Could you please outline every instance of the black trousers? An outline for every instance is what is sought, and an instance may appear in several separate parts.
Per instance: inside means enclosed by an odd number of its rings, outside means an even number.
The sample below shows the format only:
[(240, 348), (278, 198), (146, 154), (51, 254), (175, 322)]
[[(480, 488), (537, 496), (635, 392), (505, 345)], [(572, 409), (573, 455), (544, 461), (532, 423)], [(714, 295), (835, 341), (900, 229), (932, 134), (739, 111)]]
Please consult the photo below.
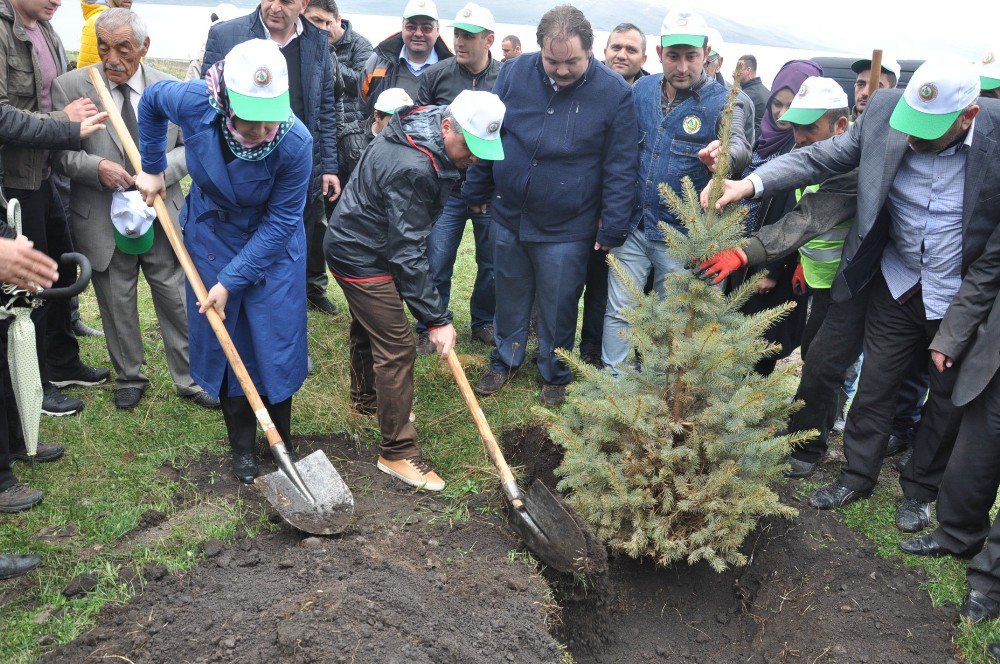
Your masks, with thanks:
[[(984, 391), (966, 407), (952, 456), (942, 481), (937, 506), (937, 515), (940, 526), (933, 534), (934, 539), (958, 555), (978, 553), (972, 560), (967, 571), (970, 587), (986, 594), (994, 600), (1000, 601), (1000, 516), (990, 528), (990, 511), (995, 501), (1000, 483), (1000, 372), (998, 372)], [(985, 541), (988, 547), (980, 552)], [(950, 372), (960, 371), (960, 365)]]
[[(844, 436), (846, 462), (839, 480), (853, 490), (867, 491), (876, 484), (887, 446), (897, 395), (917, 353), (929, 363), (928, 347), (940, 324), (939, 320), (927, 321), (920, 292), (901, 304), (894, 300), (881, 274), (873, 278), (865, 322), (864, 357), (858, 391), (848, 415)], [(934, 500), (957, 435), (962, 413), (950, 400), (957, 372), (929, 370), (929, 396), (921, 423), (913, 444), (913, 456), (900, 479), (904, 496), (927, 502)]]
[[(63, 206), (51, 182), (47, 178), (36, 191), (6, 189), (7, 198), (18, 198), (22, 209), (22, 233), (34, 243), (34, 248), (44, 253), (58, 262), (61, 254), (73, 251), (73, 245)], [(35, 326), (40, 372), (43, 383), (47, 381), (51, 370), (72, 371), (80, 364), (79, 345), (72, 331), (69, 299), (49, 301), (31, 314)], [(71, 285), (76, 279), (75, 272), (60, 265), (59, 278), (55, 285), (61, 287)]]
[(304, 209), (303, 216), (306, 240), (306, 293), (308, 298), (326, 297), (329, 280), (326, 271), (326, 266), (323, 248), (323, 244), (327, 227), (327, 219), (325, 199), (321, 195), (314, 200), (307, 203)]
[(6, 490), (18, 481), (11, 468), (12, 453), (25, 450), (25, 444), (20, 419), (12, 386), (7, 356), (7, 333), (12, 319), (5, 319), (0, 322), (0, 491)]
[(592, 249), (589, 255), (583, 301), (583, 308), (580, 349), (580, 355), (594, 354), (601, 355), (604, 320), (607, 305), (609, 269), (607, 262), (608, 251)]
[[(800, 382), (795, 398), (804, 402), (804, 406), (790, 417), (789, 431), (817, 430), (820, 435), (793, 451), (794, 458), (811, 463), (817, 462), (827, 453), (829, 434), (843, 406), (842, 386), (848, 369), (855, 363), (863, 348), (865, 322), (870, 286), (849, 301), (833, 302), (827, 290), (812, 290), (813, 301), (803, 340), (802, 356), (804, 361)], [(903, 435), (919, 424), (925, 397), (928, 390), (928, 366), (925, 354), (914, 353), (910, 368), (895, 400), (892, 433)]]
[[(252, 454), (255, 448), (258, 426), (256, 416), (246, 396), (233, 397), (225, 396), (227, 392), (227, 382), (224, 377), (220, 393), (220, 402), (231, 448), (234, 454)], [(273, 405), (264, 395), (260, 395), (272, 421), (286, 446), (290, 450), (295, 449), (291, 443), (290, 430), (292, 397)]]

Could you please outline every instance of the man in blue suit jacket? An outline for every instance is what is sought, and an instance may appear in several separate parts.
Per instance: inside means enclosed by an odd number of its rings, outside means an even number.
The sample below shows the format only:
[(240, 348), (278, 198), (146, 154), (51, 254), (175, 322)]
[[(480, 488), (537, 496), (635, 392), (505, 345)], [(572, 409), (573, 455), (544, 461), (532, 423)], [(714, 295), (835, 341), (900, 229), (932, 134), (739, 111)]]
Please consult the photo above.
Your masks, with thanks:
[(313, 166), (306, 208), (303, 214), (307, 241), (307, 297), (312, 307), (325, 313), (336, 314), (337, 308), (326, 296), (328, 282), (322, 248), (326, 225), (323, 199), (336, 200), (342, 188), (338, 176), (338, 167), (334, 78), (327, 40), (329, 34), (301, 18), (308, 0), (263, 0), (260, 6), (250, 14), (213, 25), (207, 38), (202, 76), (236, 45), (252, 39), (271, 39), (277, 43), (288, 64), (290, 97), (293, 112), (313, 136)]
[(494, 265), (496, 290), (495, 343), (490, 369), (475, 386), (480, 396), (496, 393), (516, 373), (524, 359), (532, 302), (536, 306), (539, 349), (538, 366), (542, 381), (541, 401), (545, 405), (561, 404), (573, 373), (555, 354), (556, 348), (573, 349), (579, 302), (584, 285), (591, 248), (614, 248), (624, 243), (635, 198), (638, 163), (638, 131), (631, 87), (616, 73), (592, 57), (593, 33), (590, 23), (578, 9), (562, 4), (543, 15), (536, 33), (541, 52), (523, 55), (502, 67), (493, 90), (508, 108), (502, 136), (505, 160), (480, 163), (470, 169), (462, 194), (469, 204), (482, 210), (488, 204), (495, 227)]

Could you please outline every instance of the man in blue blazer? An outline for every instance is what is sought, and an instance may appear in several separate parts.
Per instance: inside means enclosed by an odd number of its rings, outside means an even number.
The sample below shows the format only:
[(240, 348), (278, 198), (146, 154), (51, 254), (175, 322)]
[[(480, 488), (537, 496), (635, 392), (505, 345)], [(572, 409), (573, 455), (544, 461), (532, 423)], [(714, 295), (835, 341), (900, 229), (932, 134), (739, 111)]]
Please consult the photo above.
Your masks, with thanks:
[(334, 78), (328, 45), (328, 33), (301, 18), (308, 0), (263, 0), (260, 6), (248, 15), (217, 23), (210, 30), (206, 44), (202, 76), (236, 45), (252, 39), (271, 39), (277, 43), (288, 64), (290, 97), (293, 112), (313, 136), (313, 167), (306, 207), (303, 215), (307, 241), (307, 295), (310, 306), (325, 313), (334, 314), (338, 311), (326, 296), (328, 282), (322, 250), (323, 234), (316, 229), (326, 225), (324, 198), (333, 201), (339, 196), (341, 189), (338, 164)]
[(479, 379), (475, 389), (482, 396), (496, 393), (516, 374), (524, 360), (532, 305), (536, 307), (539, 353), (537, 362), (542, 381), (541, 400), (544, 406), (560, 404), (573, 374), (554, 352), (559, 347), (570, 351), (574, 345), (579, 302), (584, 285), (591, 248), (614, 248), (624, 243), (634, 202), (638, 164), (638, 132), (631, 85), (592, 56), (593, 30), (580, 10), (563, 4), (544, 14), (537, 28), (537, 40), (542, 51), (523, 55), (502, 67), (493, 90), (508, 108), (502, 135), (505, 160), (480, 163), (470, 169), (462, 194), (473, 210), (489, 208), (495, 227), (494, 265), (496, 294), (495, 343), (488, 372)]

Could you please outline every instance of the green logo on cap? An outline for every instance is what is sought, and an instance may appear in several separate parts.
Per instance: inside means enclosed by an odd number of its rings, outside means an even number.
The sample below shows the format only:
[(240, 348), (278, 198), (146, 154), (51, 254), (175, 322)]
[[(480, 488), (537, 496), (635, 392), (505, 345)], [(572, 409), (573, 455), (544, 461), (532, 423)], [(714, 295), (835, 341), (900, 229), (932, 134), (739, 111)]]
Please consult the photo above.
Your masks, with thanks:
[(253, 77), (255, 84), (261, 87), (267, 86), (272, 81), (272, 75), (269, 69), (265, 67), (260, 67), (255, 72)]
[(931, 83), (927, 83), (920, 87), (918, 94), (921, 101), (928, 103), (934, 100), (938, 94), (938, 90), (935, 84)]

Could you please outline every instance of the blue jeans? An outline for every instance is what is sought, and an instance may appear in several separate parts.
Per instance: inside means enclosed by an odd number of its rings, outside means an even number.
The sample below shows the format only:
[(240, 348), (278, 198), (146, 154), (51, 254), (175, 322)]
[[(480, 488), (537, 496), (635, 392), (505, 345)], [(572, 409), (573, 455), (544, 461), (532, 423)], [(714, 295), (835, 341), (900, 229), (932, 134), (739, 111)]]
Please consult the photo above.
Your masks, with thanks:
[[(451, 281), (459, 247), (463, 236), (467, 219), (472, 219), (476, 253), (477, 273), (470, 301), (471, 328), (475, 330), (493, 325), (495, 306), (495, 290), (493, 269), (492, 226), (489, 215), (472, 213), (462, 198), (452, 195), (446, 203), (427, 240), (429, 266), (434, 279), (434, 284), (446, 308), (450, 300)], [(426, 327), (418, 323), (417, 332), (426, 332)]]
[[(617, 258), (636, 289), (641, 292), (651, 271), (654, 277), (654, 291), (664, 298), (664, 279), (666, 275), (684, 270), (684, 265), (667, 254), (665, 242), (648, 239), (642, 229), (635, 228), (631, 231), (622, 246), (611, 249), (610, 253)], [(617, 375), (617, 367), (627, 360), (632, 350), (628, 339), (629, 325), (622, 315), (622, 311), (638, 306), (631, 292), (619, 279), (615, 271), (610, 271), (608, 279), (608, 293), (602, 342), (602, 360), (606, 367), (610, 367), (613, 375)]]
[(571, 352), (575, 341), (579, 303), (587, 273), (588, 258), (593, 241), (540, 243), (520, 241), (512, 232), (496, 223), (493, 228), (496, 290), (503, 295), (497, 299), (495, 321), (495, 348), (491, 354), (491, 369), (499, 373), (510, 373), (517, 370), (524, 361), (533, 300), (537, 314), (537, 331), (539, 347), (538, 368), (544, 383), (558, 385), (567, 384), (572, 381), (572, 372), (553, 352), (559, 347)]

